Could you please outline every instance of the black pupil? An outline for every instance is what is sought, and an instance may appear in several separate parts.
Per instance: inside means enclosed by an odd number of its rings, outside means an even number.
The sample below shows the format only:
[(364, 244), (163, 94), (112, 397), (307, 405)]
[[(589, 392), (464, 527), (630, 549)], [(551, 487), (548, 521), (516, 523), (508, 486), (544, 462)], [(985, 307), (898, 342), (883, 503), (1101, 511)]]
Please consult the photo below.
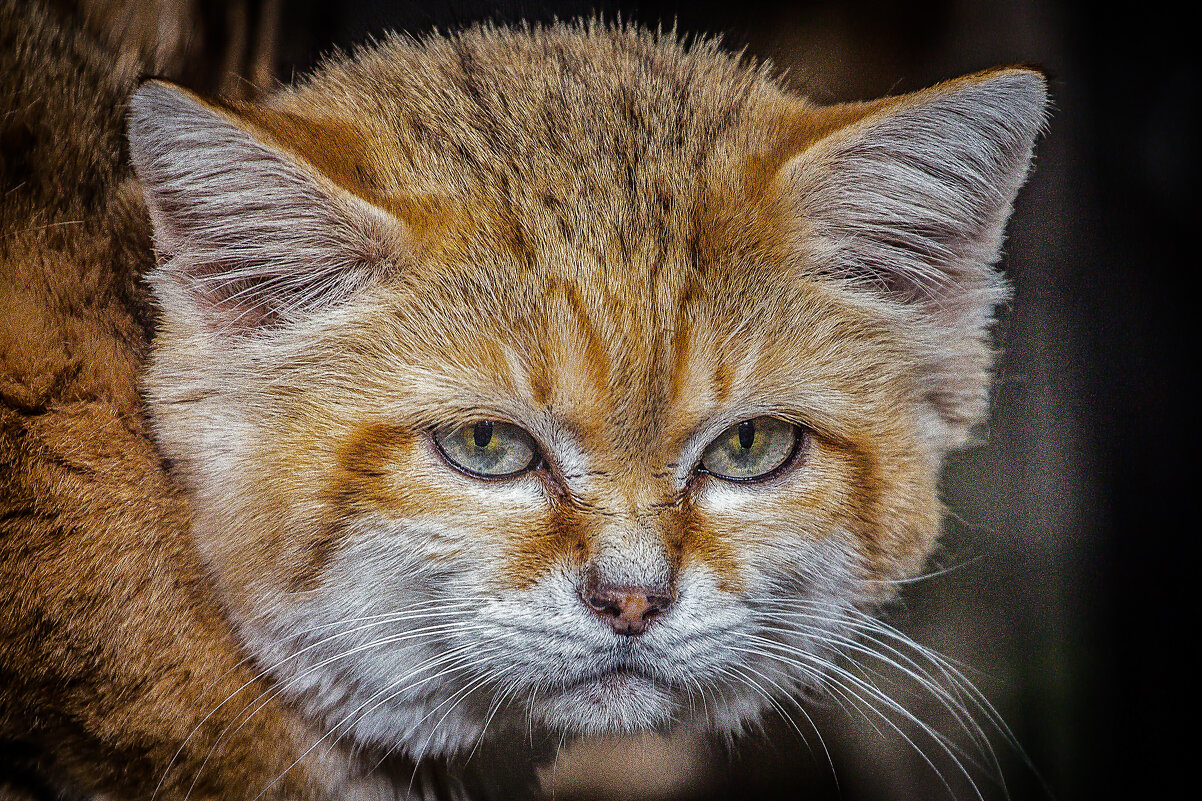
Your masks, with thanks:
[(473, 430), (473, 440), (475, 445), (479, 448), (484, 448), (490, 443), (493, 435), (493, 423), (485, 421), (475, 424)]
[(738, 425), (738, 435), (740, 447), (745, 450), (750, 449), (755, 440), (755, 426), (754, 421), (744, 421)]

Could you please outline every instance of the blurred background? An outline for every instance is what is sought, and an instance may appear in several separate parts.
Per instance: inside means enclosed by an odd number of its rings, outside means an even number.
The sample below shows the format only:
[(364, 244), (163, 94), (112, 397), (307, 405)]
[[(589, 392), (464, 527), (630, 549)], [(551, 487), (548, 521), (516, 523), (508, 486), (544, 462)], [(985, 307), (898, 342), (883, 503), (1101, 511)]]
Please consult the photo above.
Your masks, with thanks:
[[(1017, 290), (997, 329), (1003, 352), (985, 444), (952, 460), (942, 490), (953, 513), (929, 578), (909, 586), (886, 619), (920, 642), (954, 659), (996, 708), (1023, 750), (992, 732), (1005, 786), (989, 766), (970, 770), (983, 798), (1060, 799), (1156, 798), (1174, 790), (1190, 752), (1195, 658), (1188, 658), (1199, 527), (1192, 513), (1199, 436), (1192, 417), (1197, 341), (1191, 288), (1172, 283), (1199, 269), (1183, 248), (1188, 224), (1194, 231), (1198, 81), (1183, 23), (1155, 4), (1109, 11), (1090, 4), (957, 0), (818, 2), (426, 2), (282, 0), (210, 2), (80, 0), (101, 33), (138, 45), (157, 70), (207, 91), (246, 95), (310, 68), (321, 55), (393, 29), (419, 34), (482, 21), (550, 20), (591, 13), (722, 36), (727, 46), (773, 62), (795, 88), (824, 103), (912, 91), (946, 78), (998, 64), (1030, 62), (1049, 71), (1056, 110), (1037, 152), (1036, 170), (1017, 202), (1002, 265)], [(801, 714), (777, 718), (733, 748), (692, 737), (582, 742), (563, 753), (543, 774), (556, 799), (967, 799), (976, 793), (916, 727), (895, 715), (897, 728), (819, 701), (806, 708), (824, 742)], [(917, 716), (969, 748), (967, 738), (930, 695), (885, 676), (890, 692)], [(136, 20), (148, 4), (168, 10), (151, 29)], [(184, 44), (185, 59), (167, 57), (166, 40)], [(931, 764), (906, 739), (925, 745)]]

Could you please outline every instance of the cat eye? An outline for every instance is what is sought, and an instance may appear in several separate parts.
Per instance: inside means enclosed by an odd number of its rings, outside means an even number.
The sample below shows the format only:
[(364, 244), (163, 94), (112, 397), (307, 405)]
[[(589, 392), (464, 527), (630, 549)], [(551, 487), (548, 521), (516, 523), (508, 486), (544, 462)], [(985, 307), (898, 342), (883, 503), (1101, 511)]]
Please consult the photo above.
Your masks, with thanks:
[(522, 429), (509, 423), (489, 421), (476, 421), (452, 429), (436, 430), (432, 436), (443, 457), (453, 466), (474, 477), (491, 479), (512, 477), (535, 466), (539, 460), (538, 448), (532, 436)]
[(766, 479), (788, 463), (796, 451), (802, 436), (798, 426), (776, 417), (762, 416), (740, 422), (723, 431), (706, 449), (701, 459), (699, 471), (730, 481), (752, 481)]

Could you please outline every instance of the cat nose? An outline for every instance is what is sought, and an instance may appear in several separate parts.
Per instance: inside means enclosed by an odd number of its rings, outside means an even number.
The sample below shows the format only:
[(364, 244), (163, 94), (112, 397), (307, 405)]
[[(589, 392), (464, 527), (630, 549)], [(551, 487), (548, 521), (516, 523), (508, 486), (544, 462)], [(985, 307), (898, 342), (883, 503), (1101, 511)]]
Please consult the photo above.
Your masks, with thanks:
[(642, 587), (616, 587), (590, 583), (581, 594), (585, 604), (609, 624), (618, 635), (635, 636), (643, 633), (651, 621), (667, 612), (674, 602), (674, 594), (669, 591), (655, 591)]

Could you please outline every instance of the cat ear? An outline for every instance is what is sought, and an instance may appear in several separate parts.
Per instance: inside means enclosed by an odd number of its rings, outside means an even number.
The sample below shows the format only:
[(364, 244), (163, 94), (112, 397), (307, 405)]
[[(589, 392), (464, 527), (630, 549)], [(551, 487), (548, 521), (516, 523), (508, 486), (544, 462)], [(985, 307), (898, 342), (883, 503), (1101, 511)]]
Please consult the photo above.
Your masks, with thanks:
[(942, 448), (959, 446), (985, 411), (992, 355), (987, 332), (997, 305), (1008, 297), (1007, 285), (993, 267), (999, 257), (1004, 228), (1015, 197), (1028, 172), (1035, 139), (1044, 127), (1048, 93), (1042, 73), (1015, 67), (966, 77), (866, 108), (865, 115), (812, 144), (785, 164), (781, 174), (793, 218), (796, 243), (809, 269), (846, 280), (913, 308), (918, 337), (932, 344), (924, 375), (924, 396), (935, 414), (933, 437)]
[(236, 111), (211, 104), (181, 88), (157, 80), (143, 84), (131, 97), (128, 131), (132, 160), (149, 209), (160, 266), (151, 280), (161, 290), (169, 285), (170, 302), (195, 304), (205, 323), (225, 330), (247, 330), (295, 318), (344, 299), (367, 284), (402, 250), (403, 225), (387, 212), (338, 186), (303, 158), (273, 144), (254, 124)]

